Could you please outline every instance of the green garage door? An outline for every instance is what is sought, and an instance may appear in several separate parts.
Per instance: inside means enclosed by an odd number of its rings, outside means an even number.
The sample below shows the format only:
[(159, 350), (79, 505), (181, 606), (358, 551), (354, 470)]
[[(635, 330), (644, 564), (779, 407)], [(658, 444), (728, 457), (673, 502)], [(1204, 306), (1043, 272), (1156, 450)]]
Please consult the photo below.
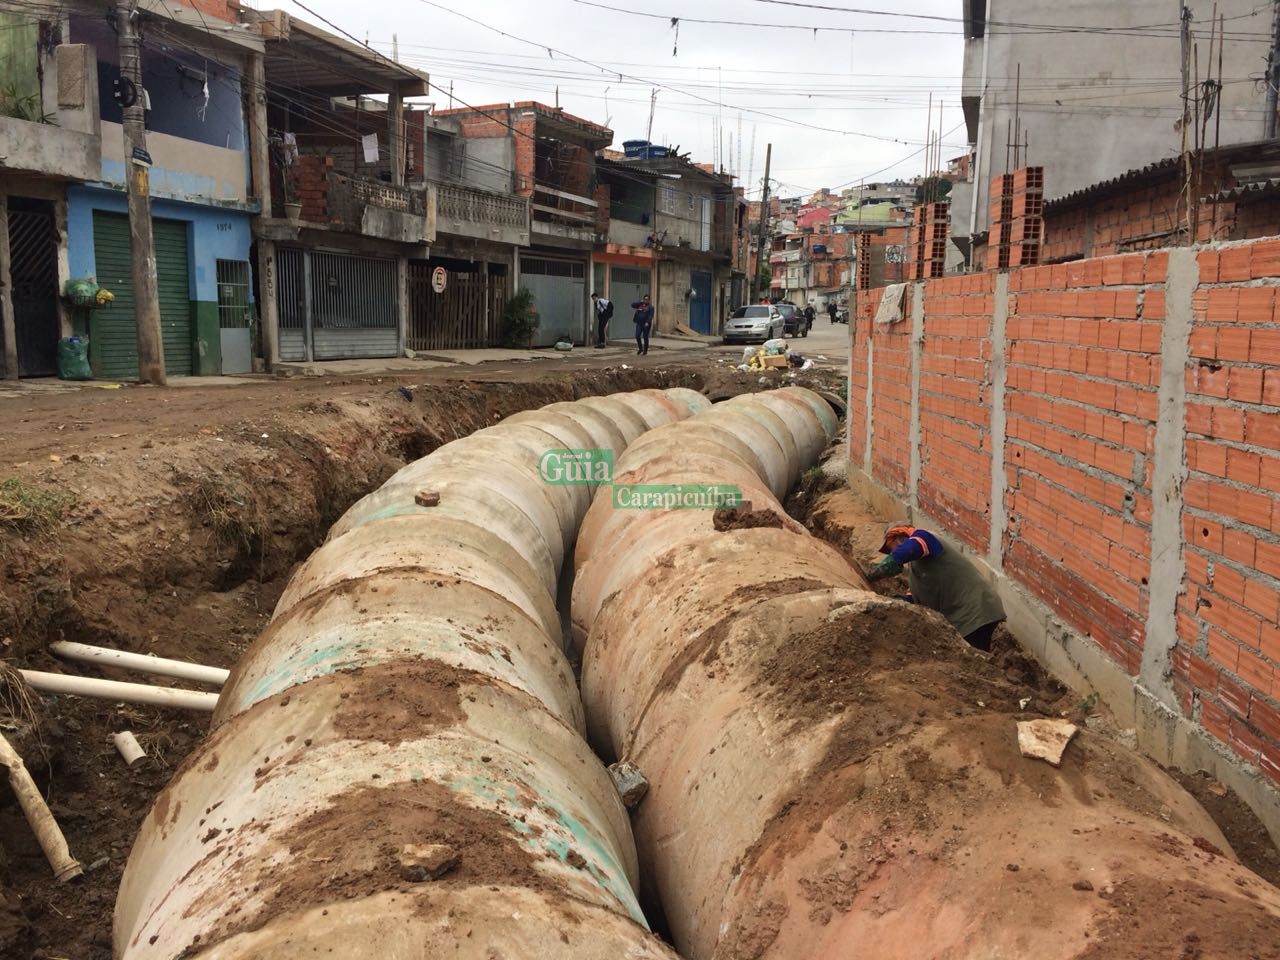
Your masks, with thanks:
[[(132, 281), (128, 217), (116, 214), (94, 212), (94, 234), (97, 281), (114, 295), (114, 302), (91, 313), (90, 348), (94, 370), (99, 377), (125, 379), (136, 378), (138, 372), (134, 293)], [(187, 224), (182, 221), (153, 220), (153, 227), (166, 373), (171, 376), (191, 375), (193, 339), (189, 290)]]

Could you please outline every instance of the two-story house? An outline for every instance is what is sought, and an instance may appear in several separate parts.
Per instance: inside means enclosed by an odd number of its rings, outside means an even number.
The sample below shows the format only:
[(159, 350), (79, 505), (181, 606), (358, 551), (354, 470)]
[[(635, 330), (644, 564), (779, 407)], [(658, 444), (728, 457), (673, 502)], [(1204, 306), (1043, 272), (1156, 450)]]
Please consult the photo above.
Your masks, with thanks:
[(597, 241), (596, 152), (612, 144), (613, 132), (606, 127), (571, 115), (558, 108), (531, 101), (438, 111), (435, 115), (458, 123), (472, 163), (486, 166), (495, 173), (491, 186), (529, 200), (529, 246), (517, 252), (515, 285), (531, 290), (539, 322), (533, 345), (546, 347), (564, 335), (581, 344), (589, 339), (589, 303), (592, 251)]
[[(22, 92), (0, 121), (0, 175), (10, 200), (7, 221), (10, 256), (5, 258), (14, 292), (19, 371), (29, 375), (54, 373), (57, 337), (75, 332), (89, 335), (91, 363), (98, 377), (135, 377), (137, 350), (125, 179), (144, 169), (152, 201), (156, 267), (166, 371), (170, 375), (217, 373), (224, 369), (222, 326), (248, 330), (252, 309), (248, 267), (255, 202), (250, 186), (245, 114), (242, 105), (247, 60), (262, 52), (262, 40), (238, 22), (232, 5), (204, 4), (202, 13), (176, 0), (148, 4), (135, 25), (145, 38), (140, 91), (122, 77), (114, 8), (90, 2), (68, 2), (40, 13), (16, 4), (7, 13), (3, 39), (13, 56), (6, 58), (4, 83)], [(69, 308), (56, 296), (68, 279), (93, 278), (115, 296), (110, 304), (90, 311)], [(146, 106), (147, 148), (145, 154), (125, 157), (121, 102), (126, 97), (142, 98)]]

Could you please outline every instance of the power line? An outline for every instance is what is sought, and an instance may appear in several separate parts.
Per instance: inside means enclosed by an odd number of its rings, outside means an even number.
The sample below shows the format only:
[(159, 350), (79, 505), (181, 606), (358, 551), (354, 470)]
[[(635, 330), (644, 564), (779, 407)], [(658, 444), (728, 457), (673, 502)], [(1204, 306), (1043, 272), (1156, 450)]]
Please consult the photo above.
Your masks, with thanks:
[[(712, 105), (720, 102), (658, 80), (651, 80), (617, 71), (542, 43), (522, 37), (430, 0), (417, 0), (423, 4), (451, 14), (504, 37), (562, 56), (598, 70), (602, 73), (611, 76), (615, 75), (660, 88)], [(741, 108), (731, 103), (723, 103), (723, 107), (730, 109), (740, 109), (745, 112), (794, 126), (845, 136), (855, 136), (882, 142), (905, 143), (901, 138), (889, 137), (849, 130), (842, 130), (818, 125), (751, 108)], [(297, 0), (292, 0), (300, 6)]]

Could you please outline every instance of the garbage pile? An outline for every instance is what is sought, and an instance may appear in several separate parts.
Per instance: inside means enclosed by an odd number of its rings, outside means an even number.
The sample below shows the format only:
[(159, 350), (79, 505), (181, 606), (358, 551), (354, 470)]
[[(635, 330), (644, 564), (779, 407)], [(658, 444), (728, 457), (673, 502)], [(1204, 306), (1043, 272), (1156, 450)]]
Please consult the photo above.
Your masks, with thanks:
[(741, 371), (762, 371), (773, 369), (807, 370), (813, 367), (814, 361), (788, 349), (786, 340), (782, 338), (774, 338), (757, 347), (748, 347), (744, 350), (742, 363), (737, 367)]

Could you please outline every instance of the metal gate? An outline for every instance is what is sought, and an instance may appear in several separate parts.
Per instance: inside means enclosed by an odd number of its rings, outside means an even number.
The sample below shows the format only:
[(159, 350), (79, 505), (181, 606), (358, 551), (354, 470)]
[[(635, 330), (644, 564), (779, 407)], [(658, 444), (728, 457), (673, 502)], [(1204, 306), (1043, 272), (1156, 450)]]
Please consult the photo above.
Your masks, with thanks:
[[(138, 376), (137, 335), (128, 216), (95, 211), (93, 221), (97, 281), (114, 295), (114, 302), (90, 312), (90, 356), (94, 371), (99, 377), (129, 379)], [(153, 219), (153, 232), (165, 370), (168, 376), (190, 375), (192, 371), (193, 347), (187, 231), (188, 223), (181, 221)]]
[[(410, 262), (408, 271), (409, 320), (408, 347), (416, 351), (486, 348), (499, 345), (502, 337), (502, 317), (508, 293), (505, 272), (487, 272), (480, 263), (471, 271), (460, 270), (451, 262), (432, 260)], [(446, 285), (442, 292), (437, 293), (432, 284), (432, 273), (438, 266), (446, 269)]]
[(277, 302), (279, 317), (279, 352), (283, 361), (394, 357), (400, 354), (399, 329), (399, 287), (396, 260), (285, 247), (277, 250)]
[(252, 368), (252, 316), (249, 292), (249, 265), (247, 261), (224, 260), (218, 259), (216, 264), (218, 308), (222, 365), (221, 372), (225, 374), (249, 373)]
[(711, 272), (690, 271), (692, 295), (689, 300), (689, 325), (697, 333), (710, 335), (711, 331), (712, 293), (712, 276)]
[(539, 318), (539, 326), (534, 338), (534, 346), (548, 346), (555, 343), (558, 337), (566, 335), (577, 343), (586, 343), (586, 267), (583, 262), (548, 258), (522, 258), (520, 264), (520, 283), (534, 295), (534, 306)]
[(611, 336), (630, 337), (633, 332), (631, 319), (633, 312), (629, 305), (636, 302), (645, 294), (650, 294), (652, 300), (652, 282), (651, 271), (646, 268), (615, 266), (610, 267), (610, 280), (609, 293), (614, 305), (614, 314), (610, 331)]
[(46, 201), (32, 201), (9, 197), (8, 227), (11, 253), (10, 272), (19, 376), (53, 376), (57, 371), (56, 355), (59, 330), (57, 303), (57, 236), (51, 204)]

